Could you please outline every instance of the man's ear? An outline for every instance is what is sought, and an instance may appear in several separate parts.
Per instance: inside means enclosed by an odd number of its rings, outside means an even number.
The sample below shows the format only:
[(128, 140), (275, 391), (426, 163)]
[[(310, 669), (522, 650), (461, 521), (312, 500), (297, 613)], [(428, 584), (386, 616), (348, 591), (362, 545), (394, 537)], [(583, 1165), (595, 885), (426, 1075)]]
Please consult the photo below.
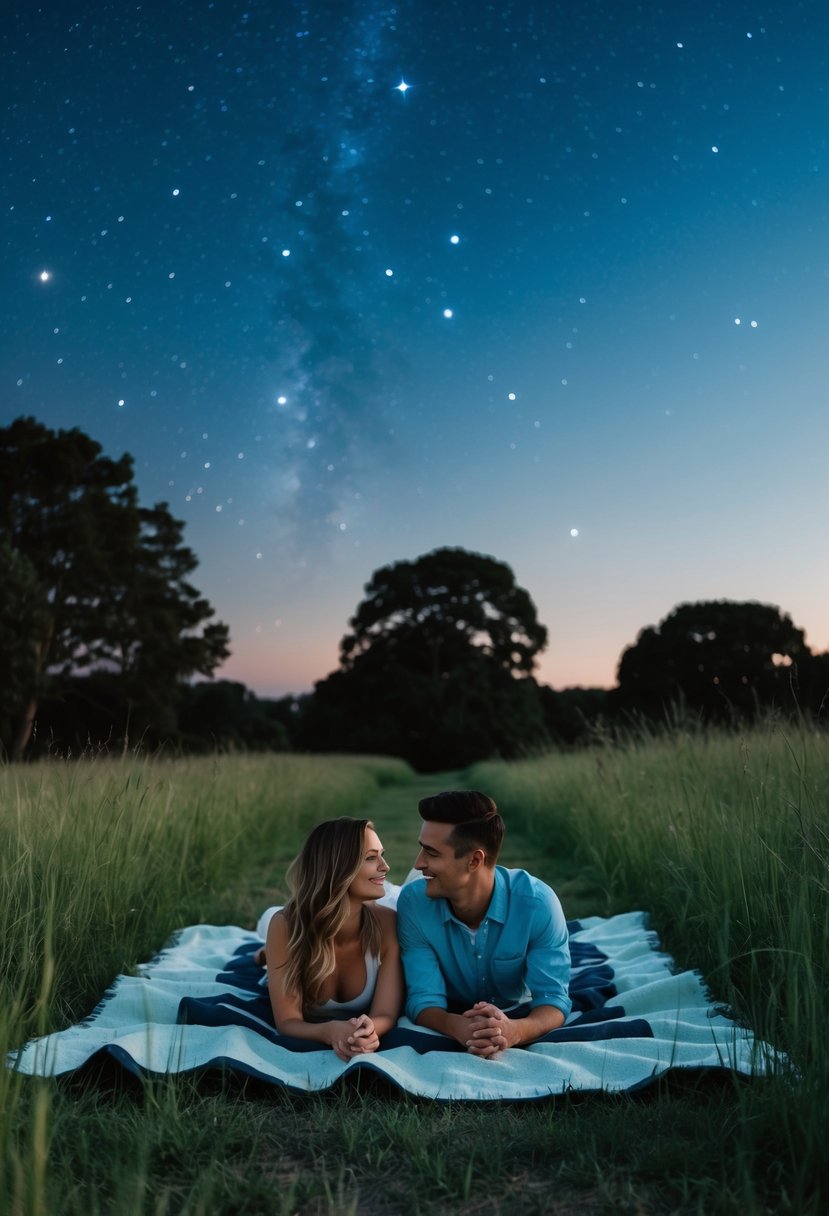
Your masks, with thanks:
[(468, 859), (468, 870), (475, 871), (482, 866), (486, 864), (486, 852), (481, 848), (475, 848), (470, 852)]

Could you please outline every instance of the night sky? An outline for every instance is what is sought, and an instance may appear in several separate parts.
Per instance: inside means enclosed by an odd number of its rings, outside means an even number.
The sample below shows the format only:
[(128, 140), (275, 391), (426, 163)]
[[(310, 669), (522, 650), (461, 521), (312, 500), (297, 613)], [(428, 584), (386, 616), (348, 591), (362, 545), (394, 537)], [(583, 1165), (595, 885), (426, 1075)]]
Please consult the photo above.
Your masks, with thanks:
[(193, 580), (231, 630), (232, 657), (219, 672), (267, 695), (306, 690), (336, 666), (338, 643), (374, 569), (449, 544), (504, 559), (533, 598), (551, 639), (537, 674), (552, 686), (613, 684), (620, 651), (682, 600), (759, 599), (789, 611), (814, 650), (829, 649), (829, 563), (827, 559), (829, 192), (827, 177), (829, 11), (824, 3), (559, 2), (277, 3), (235, 0), (123, 3), (12, 6), (2, 29), (2, 195), (0, 424), (26, 413), (53, 427), (81, 426), (112, 456), (133, 453), (141, 502), (167, 501), (201, 562)]

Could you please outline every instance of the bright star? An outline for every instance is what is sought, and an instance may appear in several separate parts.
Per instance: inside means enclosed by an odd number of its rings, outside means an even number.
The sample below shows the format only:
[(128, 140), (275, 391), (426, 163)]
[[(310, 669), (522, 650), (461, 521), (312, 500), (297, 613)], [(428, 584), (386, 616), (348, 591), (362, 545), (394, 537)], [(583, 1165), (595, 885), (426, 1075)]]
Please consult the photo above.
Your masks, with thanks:
[(411, 87), (403, 78), (399, 85), (395, 86), (396, 90), (400, 92), (404, 96)]
[(40, 282), (48, 282), (51, 278), (51, 272), (44, 270), (39, 274)]
[(570, 536), (573, 538), (577, 538), (579, 535), (579, 530), (576, 528), (570, 528)]
[(443, 315), (445, 319), (450, 319), (454, 316), (453, 310), (449, 308), (445, 308), (443, 311)]
[(460, 238), (457, 234), (450, 235), (450, 243), (454, 245), (459, 244)]

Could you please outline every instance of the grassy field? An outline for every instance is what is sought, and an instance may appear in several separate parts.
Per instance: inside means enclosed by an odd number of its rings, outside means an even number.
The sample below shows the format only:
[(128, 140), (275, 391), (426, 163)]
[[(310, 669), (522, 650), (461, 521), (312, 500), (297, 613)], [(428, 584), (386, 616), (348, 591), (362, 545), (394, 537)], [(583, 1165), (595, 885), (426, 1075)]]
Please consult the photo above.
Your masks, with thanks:
[(471, 777), (509, 807), (522, 831), (552, 854), (568, 855), (605, 888), (604, 911), (611, 913), (636, 906), (647, 909), (665, 945), (680, 965), (700, 968), (716, 998), (731, 1005), (743, 1022), (787, 1052), (801, 1075), (796, 1085), (781, 1080), (734, 1088), (731, 1160), (723, 1163), (723, 1188), (735, 1191), (734, 1210), (743, 1210), (826, 1211), (829, 1206), (829, 1167), (825, 1144), (829, 1121), (829, 1052), (825, 1030), (829, 1006), (829, 741), (824, 734), (771, 728), (741, 737), (701, 734), (632, 739), (626, 747), (602, 747), (564, 757), (552, 756), (515, 765), (480, 765)]
[(53, 764), (0, 770), (0, 855), (2, 859), (0, 1037), (4, 1050), (86, 1014), (115, 975), (154, 953), (176, 926), (197, 921), (252, 923), (263, 906), (282, 898), (285, 866), (311, 822), (337, 814), (370, 814), (377, 824), (398, 882), (412, 863), (418, 826), (416, 799), (436, 789), (471, 783), (496, 795), (509, 822), (506, 864), (523, 864), (555, 885), (570, 916), (645, 907), (679, 963), (701, 967), (717, 997), (731, 1001), (751, 1025), (789, 1051), (802, 1072), (797, 1084), (742, 1082), (727, 1076), (666, 1081), (637, 1096), (585, 1096), (509, 1106), (419, 1103), (366, 1078), (323, 1095), (299, 1096), (229, 1077), (138, 1082), (111, 1073), (90, 1081), (37, 1081), (0, 1073), (0, 1210), (4, 1213), (372, 1213), (637, 1213), (824, 1213), (829, 1197), (824, 1149), (829, 1069), (824, 1037), (829, 953), (829, 744), (822, 738), (761, 733), (745, 738), (676, 736), (510, 764), (486, 764), (468, 773), (416, 778), (397, 762), (345, 758), (227, 757), (198, 761)]

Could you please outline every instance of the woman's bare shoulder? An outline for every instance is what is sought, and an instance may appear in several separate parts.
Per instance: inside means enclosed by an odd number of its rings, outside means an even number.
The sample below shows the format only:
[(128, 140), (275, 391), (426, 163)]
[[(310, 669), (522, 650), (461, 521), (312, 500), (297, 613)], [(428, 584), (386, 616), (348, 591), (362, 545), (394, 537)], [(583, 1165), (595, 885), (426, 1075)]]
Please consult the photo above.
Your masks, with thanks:
[(396, 922), (397, 919), (395, 909), (385, 907), (375, 907), (373, 910), (380, 925), (382, 944), (381, 948), (384, 956), (389, 949), (397, 951), (398, 945)]
[(374, 905), (372, 910), (378, 921), (384, 929), (396, 930), (396, 910), (390, 907)]
[(287, 953), (290, 934), (287, 921), (283, 912), (279, 911), (272, 916), (268, 927), (266, 949), (268, 960), (275, 964), (284, 960)]

